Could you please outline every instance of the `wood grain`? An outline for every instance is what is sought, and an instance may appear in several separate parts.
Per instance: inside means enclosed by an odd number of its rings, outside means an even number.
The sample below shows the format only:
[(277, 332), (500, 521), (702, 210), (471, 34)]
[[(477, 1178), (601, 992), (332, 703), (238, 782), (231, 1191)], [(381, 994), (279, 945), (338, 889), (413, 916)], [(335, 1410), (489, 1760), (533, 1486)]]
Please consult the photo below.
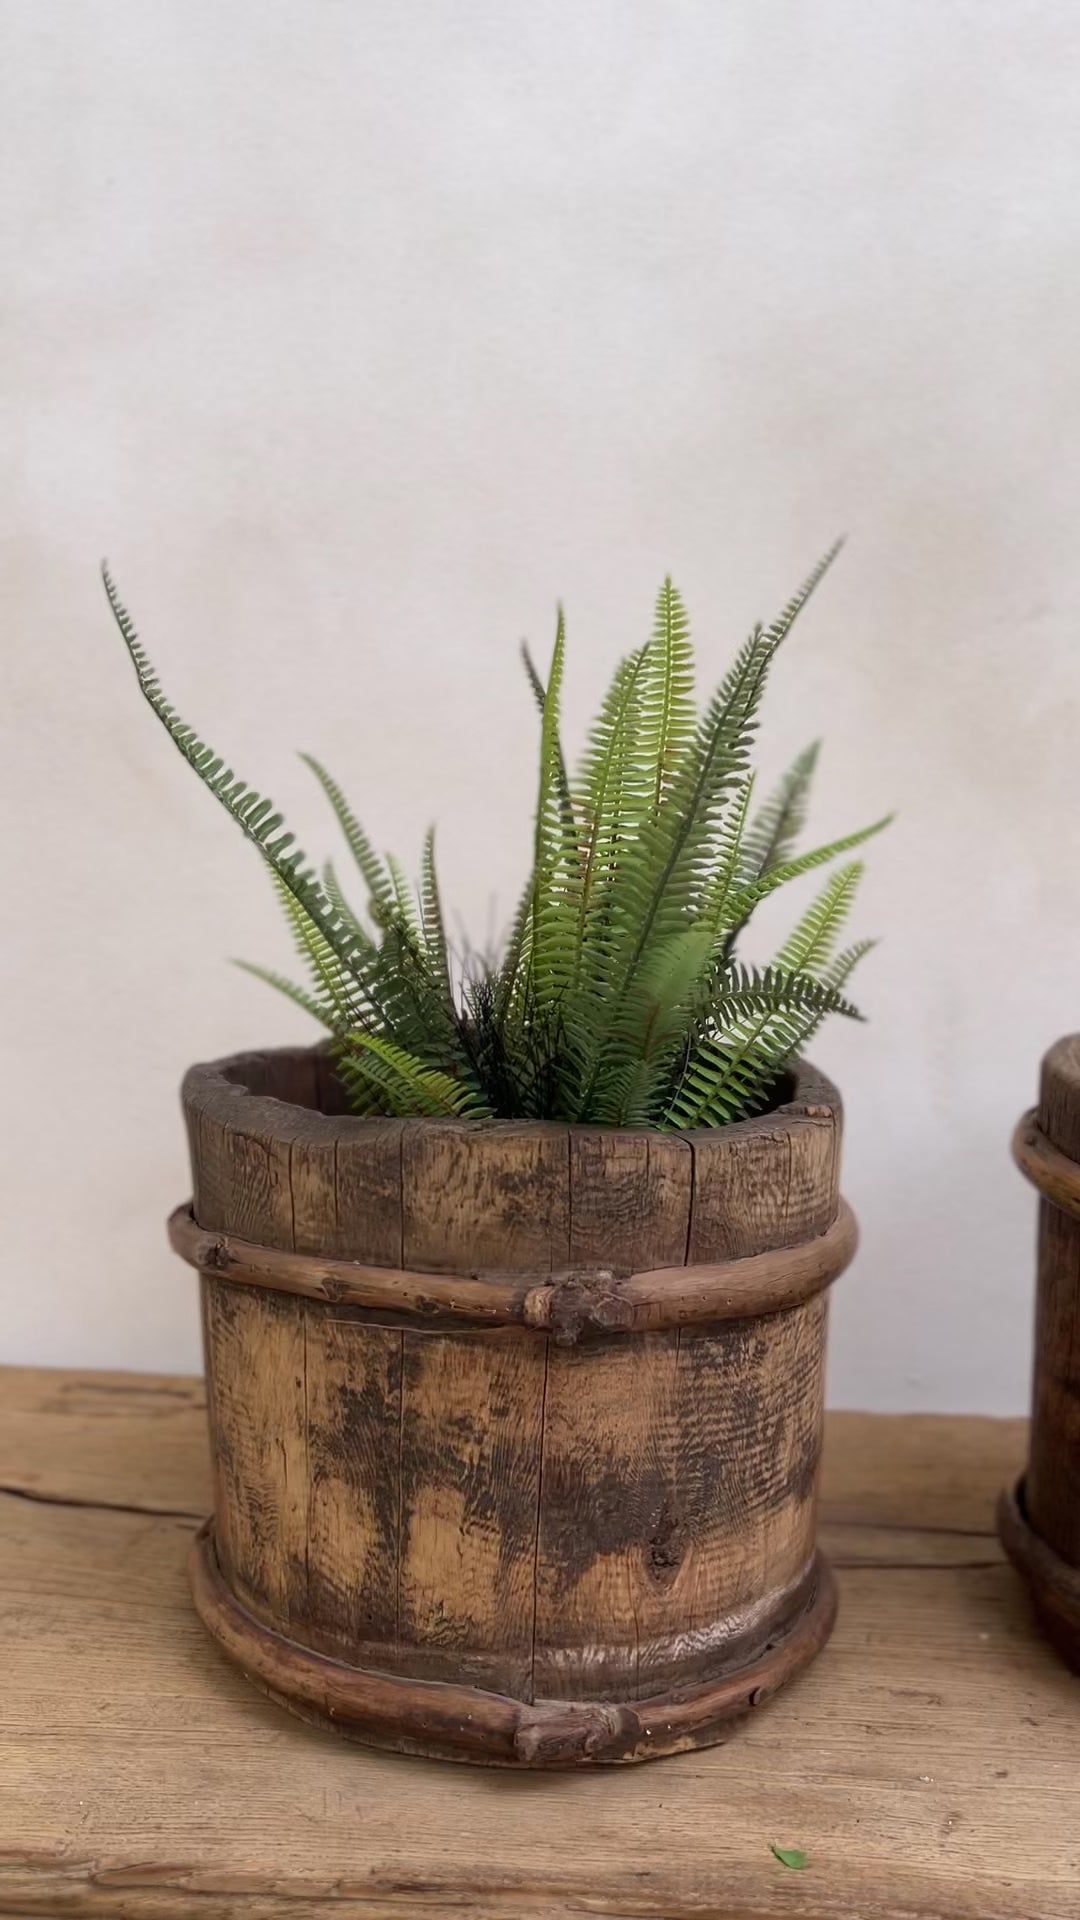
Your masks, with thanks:
[(307, 1614), (310, 1478), (308, 1439), (306, 1322), (283, 1298), (214, 1282), (204, 1290), (204, 1331), (207, 1371), (212, 1409), (219, 1550), (228, 1573), (248, 1605), (271, 1620), (302, 1624)]
[(402, 1665), (422, 1678), (456, 1679), (526, 1698), (531, 1692), (534, 1601), (534, 1548), (539, 1490), (546, 1362), (545, 1343), (516, 1332), (433, 1337), (405, 1334), (400, 1458), (401, 1530), (397, 1563), (399, 1631)]
[(687, 1135), (694, 1157), (693, 1210), (687, 1257), (690, 1263), (740, 1258), (810, 1241), (826, 1231), (836, 1213), (839, 1117), (827, 1108), (794, 1113), (782, 1109), (759, 1120)]
[(569, 1129), (539, 1123), (446, 1121), (411, 1121), (405, 1124), (402, 1146), (403, 1266), (464, 1274), (481, 1271), (542, 1273), (566, 1269), (569, 1257)]
[(356, 1659), (360, 1648), (395, 1649), (398, 1638), (398, 1591), (396, 1564), (401, 1523), (400, 1478), (397, 1467), (401, 1420), (402, 1336), (394, 1330), (366, 1329), (360, 1342), (346, 1312), (305, 1305), (309, 1493), (305, 1519), (305, 1620), (312, 1646)]
[(644, 1131), (572, 1128), (569, 1141), (570, 1225), (568, 1259), (573, 1268), (595, 1267), (630, 1273), (636, 1269), (682, 1267), (686, 1260), (694, 1160), (689, 1143), (675, 1135)]
[[(0, 1483), (17, 1489), (0, 1497), (0, 1648), (5, 1682), (0, 1744), (0, 1914), (67, 1914), (78, 1920), (325, 1920), (420, 1920), (464, 1910), (477, 1920), (568, 1920), (572, 1914), (662, 1920), (1075, 1920), (1080, 1863), (1074, 1814), (1080, 1763), (1080, 1688), (1039, 1637), (991, 1528), (995, 1490), (1017, 1476), (1026, 1441), (1023, 1422), (834, 1414), (827, 1421), (822, 1537), (840, 1565), (841, 1618), (828, 1650), (810, 1672), (726, 1745), (641, 1770), (516, 1778), (426, 1764), (349, 1746), (303, 1728), (262, 1698), (219, 1657), (192, 1614), (183, 1569), (195, 1523), (165, 1509), (203, 1510), (209, 1485), (199, 1381), (15, 1371), (0, 1374)], [(807, 1849), (807, 1872), (787, 1874), (768, 1852), (770, 1839)]]

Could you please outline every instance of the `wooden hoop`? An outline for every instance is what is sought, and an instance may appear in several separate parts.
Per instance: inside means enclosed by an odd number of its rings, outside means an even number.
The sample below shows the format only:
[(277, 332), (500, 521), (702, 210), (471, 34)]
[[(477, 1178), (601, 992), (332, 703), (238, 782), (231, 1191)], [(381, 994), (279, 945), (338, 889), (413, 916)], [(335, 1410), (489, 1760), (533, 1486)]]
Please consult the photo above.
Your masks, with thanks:
[(553, 1332), (560, 1344), (572, 1344), (586, 1331), (639, 1333), (771, 1314), (802, 1304), (827, 1288), (851, 1261), (857, 1247), (857, 1225), (850, 1207), (843, 1200), (827, 1232), (801, 1244), (722, 1263), (654, 1269), (619, 1277), (608, 1271), (587, 1268), (556, 1276), (455, 1275), (391, 1269), (258, 1246), (228, 1234), (199, 1228), (189, 1203), (176, 1208), (167, 1228), (172, 1248), (196, 1269), (233, 1282), (369, 1310)]
[(1061, 1558), (1033, 1528), (1026, 1512), (1024, 1477), (1014, 1487), (1006, 1489), (999, 1498), (997, 1514), (998, 1533), (1008, 1557), (1029, 1586), (1034, 1604), (1047, 1633), (1070, 1666), (1080, 1672), (1080, 1570)]
[(1033, 1108), (1024, 1115), (1016, 1128), (1012, 1142), (1013, 1157), (1022, 1172), (1052, 1205), (1076, 1218), (1080, 1218), (1080, 1166), (1053, 1144), (1039, 1124), (1039, 1108)]
[(557, 1701), (526, 1702), (475, 1687), (413, 1679), (353, 1667), (318, 1654), (264, 1625), (241, 1604), (226, 1582), (218, 1561), (211, 1521), (195, 1536), (188, 1563), (195, 1607), (208, 1631), (245, 1674), (300, 1717), (349, 1733), (371, 1744), (485, 1766), (549, 1768), (628, 1764), (716, 1742), (718, 1728), (739, 1719), (769, 1698), (817, 1655), (829, 1637), (836, 1615), (836, 1585), (826, 1562), (817, 1554), (807, 1574), (805, 1607), (756, 1660), (711, 1682), (652, 1698), (624, 1703)]

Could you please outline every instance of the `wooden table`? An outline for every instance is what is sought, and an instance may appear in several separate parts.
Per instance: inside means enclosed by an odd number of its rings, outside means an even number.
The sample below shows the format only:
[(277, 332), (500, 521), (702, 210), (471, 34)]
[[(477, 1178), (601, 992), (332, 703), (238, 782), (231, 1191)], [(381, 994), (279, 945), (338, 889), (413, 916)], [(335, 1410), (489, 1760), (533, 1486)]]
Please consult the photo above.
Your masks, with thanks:
[[(967, 1418), (831, 1416), (823, 1533), (841, 1581), (841, 1619), (831, 1646), (811, 1672), (719, 1749), (610, 1773), (523, 1777), (377, 1755), (306, 1730), (256, 1695), (207, 1642), (189, 1607), (182, 1564), (192, 1529), (209, 1503), (200, 1382), (185, 1378), (0, 1371), (0, 1613), (0, 1914), (99, 1916), (117, 1920), (411, 1920), (548, 1920), (557, 1915), (753, 1920), (1080, 1920), (1080, 1686), (1042, 1645), (991, 1529), (993, 1498), (1023, 1457), (1023, 1424)], [(806, 1849), (806, 1870), (789, 1871), (769, 1853), (771, 1840)]]

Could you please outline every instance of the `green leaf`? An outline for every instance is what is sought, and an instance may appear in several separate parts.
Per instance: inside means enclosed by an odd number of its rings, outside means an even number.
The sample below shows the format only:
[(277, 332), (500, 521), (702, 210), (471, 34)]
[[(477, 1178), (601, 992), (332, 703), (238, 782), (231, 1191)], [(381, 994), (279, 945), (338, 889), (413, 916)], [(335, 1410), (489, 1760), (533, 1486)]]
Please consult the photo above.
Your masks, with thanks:
[(235, 959), (232, 964), (280, 992), (329, 1029), (334, 1030), (335, 1024), (333, 1009), (300, 986), (275, 971), (241, 959)]
[(529, 991), (537, 1010), (549, 1013), (565, 992), (572, 972), (574, 909), (573, 901), (577, 883), (577, 838), (572, 809), (568, 817), (565, 800), (565, 769), (560, 738), (560, 704), (565, 655), (565, 619), (560, 607), (550, 670), (542, 704), (539, 787), (536, 808), (529, 948)]
[(350, 1053), (343, 1055), (338, 1069), (347, 1075), (356, 1073), (382, 1087), (394, 1100), (393, 1112), (433, 1116), (450, 1114), (482, 1116), (488, 1111), (469, 1089), (447, 1075), (427, 1067), (422, 1061), (375, 1035), (358, 1031), (348, 1036)]
[[(564, 828), (572, 838), (575, 833), (575, 821), (573, 803), (566, 765), (561, 745), (556, 737), (554, 748), (556, 757), (555, 774), (556, 786)], [(544, 714), (547, 700), (547, 690), (534, 664), (527, 643), (522, 642), (521, 655), (533, 694), (542, 718)], [(561, 625), (562, 617), (560, 608), (559, 620)]]
[(643, 653), (640, 680), (640, 708), (639, 747), (647, 782), (648, 796), (647, 817), (655, 822), (675, 782), (693, 738), (695, 721), (693, 694), (693, 658), (689, 622), (682, 600), (669, 575), (659, 591), (653, 634)]
[(106, 564), (101, 571), (109, 603), (132, 662), (142, 694), (188, 764), (258, 850), (278, 880), (319, 929), (328, 946), (346, 963), (354, 948), (354, 938), (333, 909), (307, 859), (270, 800), (246, 785), (176, 711), (167, 699), (128, 612), (121, 600)]
[(770, 1850), (774, 1856), (785, 1868), (795, 1871), (802, 1871), (809, 1865), (807, 1853), (802, 1849), (797, 1847), (784, 1847), (775, 1842), (770, 1842)]
[(330, 803), (351, 853), (368, 887), (374, 919), (381, 921), (392, 909), (394, 897), (392, 884), (383, 865), (346, 800), (343, 791), (317, 759), (308, 753), (300, 753), (300, 759), (314, 774)]
[(426, 836), (422, 856), (420, 897), (422, 933), (432, 971), (446, 997), (448, 1006), (454, 1007), (449, 954), (435, 860), (435, 828), (430, 827)]
[(373, 953), (375, 944), (346, 899), (332, 862), (328, 860), (323, 866), (321, 875), (323, 887), (328, 899), (343, 922), (352, 934), (359, 948), (368, 954)]
[(819, 755), (821, 742), (815, 741), (799, 755), (752, 821), (746, 836), (744, 847), (744, 878), (756, 880), (790, 856), (804, 825), (809, 790)]
[(788, 860), (774, 864), (755, 879), (742, 886), (729, 885), (715, 912), (714, 921), (723, 938), (724, 952), (730, 952), (733, 942), (746, 926), (758, 905), (781, 887), (863, 844), (892, 824), (894, 816), (890, 814), (855, 832), (819, 846)]
[(638, 977), (654, 942), (662, 942), (698, 918), (705, 897), (723, 810), (743, 783), (752, 731), (774, 645), (759, 628), (752, 634), (714, 694), (685, 755), (668, 804), (628, 842), (611, 890), (612, 933), (606, 967), (601, 973), (591, 1015), (599, 1036), (578, 1118), (588, 1117), (592, 1101), (609, 1102), (604, 1083), (618, 1083), (633, 1055)]

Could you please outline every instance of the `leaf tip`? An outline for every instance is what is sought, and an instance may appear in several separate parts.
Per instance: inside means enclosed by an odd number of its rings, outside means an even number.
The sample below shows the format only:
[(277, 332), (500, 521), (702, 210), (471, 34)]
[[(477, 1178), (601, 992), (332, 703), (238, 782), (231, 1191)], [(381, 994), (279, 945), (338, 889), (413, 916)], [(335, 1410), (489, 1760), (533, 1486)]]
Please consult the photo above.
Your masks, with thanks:
[(785, 1847), (774, 1841), (770, 1843), (770, 1851), (780, 1864), (789, 1870), (798, 1871), (804, 1870), (808, 1865), (808, 1858), (804, 1849), (797, 1847)]

